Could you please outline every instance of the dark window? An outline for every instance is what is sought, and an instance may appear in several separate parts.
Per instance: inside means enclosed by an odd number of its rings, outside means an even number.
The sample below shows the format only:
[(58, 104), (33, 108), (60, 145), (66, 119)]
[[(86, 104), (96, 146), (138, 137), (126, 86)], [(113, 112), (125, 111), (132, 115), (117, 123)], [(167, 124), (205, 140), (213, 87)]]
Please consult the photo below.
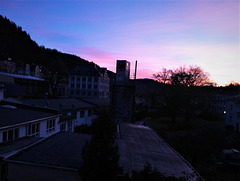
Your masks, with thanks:
[(7, 141), (7, 131), (5, 131), (3, 132), (3, 136), (2, 140), (3, 142)]
[(85, 117), (85, 111), (80, 111), (80, 118), (81, 118)]
[(82, 77), (82, 81), (86, 81), (86, 77)]
[(82, 84), (82, 89), (85, 89), (86, 88), (86, 84)]
[(9, 130), (8, 133), (8, 140), (13, 140), (14, 136), (13, 135), (13, 130)]

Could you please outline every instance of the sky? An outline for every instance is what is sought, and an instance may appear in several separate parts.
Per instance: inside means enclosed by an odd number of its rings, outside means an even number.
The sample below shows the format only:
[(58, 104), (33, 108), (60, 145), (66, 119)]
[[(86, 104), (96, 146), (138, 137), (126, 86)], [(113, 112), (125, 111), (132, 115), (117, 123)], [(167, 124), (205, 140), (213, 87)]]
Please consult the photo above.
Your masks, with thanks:
[(240, 1), (236, 0), (0, 0), (0, 14), (14, 22), (30, 35), (33, 40), (47, 48), (57, 49), (62, 52), (76, 55), (89, 61), (93, 61), (101, 67), (105, 67), (114, 72), (116, 71), (116, 60), (128, 60), (131, 64), (131, 79), (134, 74), (134, 66), (136, 59), (138, 62), (137, 78), (153, 78), (153, 74), (162, 70), (162, 68), (173, 69), (183, 66), (197, 65), (203, 68), (205, 72), (209, 73), (210, 79), (220, 85), (224, 85), (234, 81), (240, 83)]

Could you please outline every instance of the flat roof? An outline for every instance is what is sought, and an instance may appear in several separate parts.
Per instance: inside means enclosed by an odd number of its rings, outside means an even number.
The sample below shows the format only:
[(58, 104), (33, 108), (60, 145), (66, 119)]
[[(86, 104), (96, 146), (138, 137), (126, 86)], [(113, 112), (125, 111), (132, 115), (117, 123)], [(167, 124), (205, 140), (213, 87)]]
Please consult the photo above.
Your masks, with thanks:
[(123, 122), (120, 126), (120, 137), (117, 141), (119, 146), (120, 158), (119, 162), (120, 166), (122, 166), (125, 173), (131, 173), (132, 170), (138, 171), (143, 170), (146, 163), (150, 163), (152, 167), (157, 169), (161, 173), (166, 176), (173, 176), (178, 178), (184, 176), (183, 172), (191, 175), (191, 180), (197, 180), (200, 176), (187, 161), (172, 148), (160, 137), (156, 134), (153, 130), (146, 126), (129, 124)]
[(10, 105), (0, 105), (0, 129), (4, 129), (8, 127), (9, 126), (13, 126), (27, 122), (52, 117), (58, 116), (58, 114), (57, 113), (53, 113), (53, 110), (49, 110), (49, 111), (41, 109), (33, 108), (29, 108), (16, 106)]
[(82, 157), (82, 149), (86, 142), (86, 141), (90, 141), (91, 137), (90, 135), (84, 134), (65, 132), (60, 132), (43, 140), (43, 141), (39, 142), (31, 147), (21, 151), (9, 158), (5, 161), (12, 162), (17, 162), (25, 164), (30, 164), (47, 167), (63, 168), (68, 169), (72, 169), (77, 170), (83, 162)]

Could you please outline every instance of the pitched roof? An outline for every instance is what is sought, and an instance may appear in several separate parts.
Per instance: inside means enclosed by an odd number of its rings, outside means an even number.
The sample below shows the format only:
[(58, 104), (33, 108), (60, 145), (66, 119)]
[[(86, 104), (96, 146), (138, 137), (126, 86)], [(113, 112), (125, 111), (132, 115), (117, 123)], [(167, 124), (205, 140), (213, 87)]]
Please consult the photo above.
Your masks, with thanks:
[(58, 116), (58, 114), (56, 111), (44, 109), (40, 109), (28, 106), (29, 107), (21, 106), (17, 106), (17, 104), (11, 105), (7, 105), (5, 102), (5, 105), (0, 105), (0, 129), (3, 129), (9, 126), (13, 126), (17, 124), (23, 124), (27, 122), (36, 120), (43, 119), (50, 117)]
[(40, 81), (46, 81), (44, 79), (36, 77), (23, 75), (15, 74), (8, 73), (2, 72), (0, 72), (0, 75), (2, 75), (10, 77), (22, 79), (26, 79)]
[(82, 154), (82, 149), (86, 142), (86, 141), (90, 141), (91, 137), (90, 135), (84, 134), (64, 132), (60, 132), (60, 133), (53, 135), (31, 147), (28, 148), (7, 159), (8, 162), (20, 162), (26, 164), (32, 164), (44, 166), (49, 167), (72, 169), (77, 170), (83, 162), (81, 154)]
[(157, 169), (161, 173), (167, 176), (171, 176), (180, 177), (184, 176), (184, 173), (189, 174), (192, 178), (192, 180), (196, 180), (199, 178), (199, 174), (193, 169), (189, 163), (174, 150), (160, 137), (150, 128), (146, 126), (129, 124), (123, 122), (120, 126), (120, 139), (117, 140), (119, 146), (120, 158), (119, 163), (123, 168), (124, 172), (128, 172), (129, 174), (133, 170), (139, 171), (143, 169), (146, 163), (150, 163), (152, 167)]
[(64, 111), (65, 110), (72, 110), (73, 108), (76, 109), (86, 109), (95, 107), (96, 106), (92, 104), (85, 101), (79, 100), (81, 99), (73, 98), (67, 98), (63, 99), (47, 99), (49, 100), (41, 99), (35, 99), (23, 100), (24, 103), (29, 105), (36, 106), (45, 107), (53, 109), (60, 110), (60, 109)]

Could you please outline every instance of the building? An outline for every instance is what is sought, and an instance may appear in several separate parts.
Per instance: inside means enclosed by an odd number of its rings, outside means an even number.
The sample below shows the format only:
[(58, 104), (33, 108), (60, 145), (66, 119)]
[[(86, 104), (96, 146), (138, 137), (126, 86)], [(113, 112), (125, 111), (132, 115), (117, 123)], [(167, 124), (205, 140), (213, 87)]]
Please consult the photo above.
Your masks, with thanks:
[(69, 78), (69, 96), (72, 97), (91, 97), (104, 98), (108, 98), (109, 96), (109, 86), (110, 82), (106, 68), (101, 68), (94, 64), (93, 65), (81, 66), (77, 67), (70, 73)]
[(25, 92), (27, 96), (32, 97), (43, 97), (45, 93), (49, 91), (49, 82), (41, 78), (31, 76), (15, 74), (0, 72), (0, 80), (3, 82), (15, 84), (17, 84), (21, 86)]
[(155, 169), (159, 172), (165, 176), (169, 177), (170, 176), (178, 178), (183, 177), (187, 180), (192, 181), (203, 180), (197, 171), (179, 154), (172, 148), (159, 136), (150, 128), (146, 126), (141, 125), (137, 125), (126, 123), (119, 123), (120, 136), (116, 141), (118, 145), (120, 158), (119, 159), (119, 166), (123, 168), (123, 174), (131, 175), (133, 171), (142, 171), (148, 162), (154, 169)]
[(233, 128), (236, 132), (240, 132), (240, 97), (235, 97), (237, 98), (227, 101), (226, 105), (225, 120), (225, 124), (228, 128), (229, 127)]
[(130, 70), (130, 62), (129, 62), (125, 60), (117, 60), (117, 64), (116, 81), (113, 87), (112, 100), (111, 100), (114, 117), (114, 118), (117, 123), (124, 122), (132, 122), (133, 116), (134, 97), (135, 87), (134, 83), (129, 80)]
[[(32, 106), (36, 106), (48, 108), (58, 110), (61, 114), (62, 112), (61, 121), (61, 130), (74, 131), (74, 127), (80, 126), (83, 125), (91, 125), (94, 118), (95, 120), (96, 116), (95, 113), (99, 106), (95, 104), (76, 98), (64, 98), (62, 99), (35, 99), (23, 100), (24, 104), (27, 104)], [(67, 125), (62, 125), (65, 124)]]
[(42, 108), (37, 108), (32, 106), (28, 106), (20, 104), (1, 101), (0, 108), (0, 143), (9, 142), (7, 141), (17, 140), (24, 137), (47, 137), (60, 131), (60, 127), (59, 122), (60, 115), (58, 111)]
[(26, 149), (21, 150), (21, 151), (5, 160), (8, 166), (8, 173), (7, 177), (8, 181), (15, 181), (20, 180), (29, 181), (36, 180), (34, 181), (50, 180), (67, 181), (65, 180), (72, 181), (81, 180), (79, 173), (79, 168), (83, 162), (82, 157), (82, 149), (86, 142), (86, 141), (90, 141), (91, 137), (90, 135), (64, 132), (60, 132), (31, 146)]

